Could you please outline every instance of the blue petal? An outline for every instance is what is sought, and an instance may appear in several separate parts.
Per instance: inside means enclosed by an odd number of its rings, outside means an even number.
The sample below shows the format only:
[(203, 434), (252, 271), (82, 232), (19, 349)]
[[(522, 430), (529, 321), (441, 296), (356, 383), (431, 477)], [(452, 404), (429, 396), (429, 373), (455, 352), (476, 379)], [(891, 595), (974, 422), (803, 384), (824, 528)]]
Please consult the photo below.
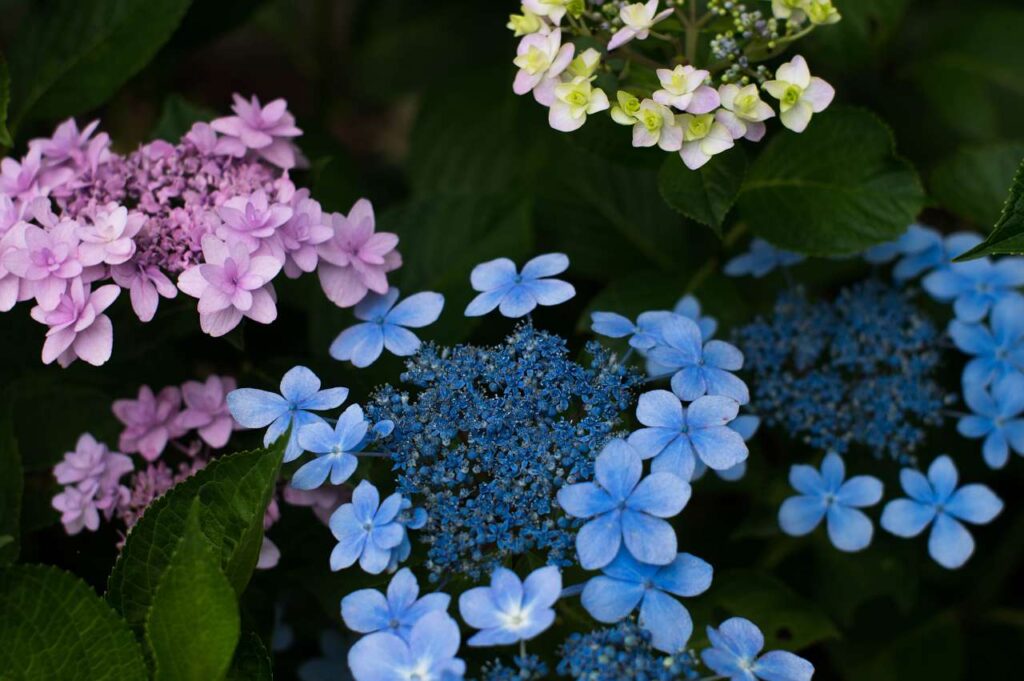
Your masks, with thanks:
[(383, 336), (384, 344), (388, 351), (397, 356), (410, 356), (416, 353), (419, 349), (421, 345), (421, 341), (415, 334), (400, 326), (386, 324), (383, 328)]
[(1000, 469), (1004, 467), (1008, 461), (1009, 457), (1009, 444), (1003, 432), (996, 429), (985, 438), (982, 449), (983, 459), (990, 468), (996, 469)]
[(708, 385), (705, 377), (705, 373), (699, 366), (691, 365), (684, 368), (673, 375), (671, 381), (672, 391), (680, 398), (685, 401), (692, 401), (706, 394), (708, 390)]
[(687, 553), (680, 553), (669, 565), (659, 568), (653, 580), (654, 585), (663, 590), (679, 596), (690, 597), (696, 596), (704, 592), (710, 587), (713, 576), (713, 568), (709, 563), (697, 557)]
[(693, 431), (690, 438), (693, 448), (704, 463), (710, 468), (717, 470), (726, 470), (745, 460), (748, 455), (748, 448), (740, 435), (731, 429), (724, 427), (706, 428)]
[(593, 332), (607, 337), (616, 338), (624, 337), (633, 334), (636, 328), (632, 322), (624, 316), (615, 313), (598, 311), (591, 314), (592, 323), (591, 328)]
[(298, 405), (318, 392), (321, 384), (319, 379), (309, 368), (302, 366), (295, 366), (283, 375), (280, 386), (281, 395), (292, 404)]
[(992, 351), (996, 345), (988, 328), (983, 324), (968, 324), (958, 320), (953, 320), (948, 327), (948, 332), (957, 348), (966, 354), (977, 355), (984, 354)]
[(369, 574), (379, 574), (387, 568), (390, 562), (391, 551), (380, 547), (372, 541), (367, 540), (362, 553), (359, 559), (360, 568)]
[(692, 619), (686, 608), (671, 596), (656, 590), (649, 590), (642, 600), (638, 622), (640, 627), (650, 632), (652, 636), (651, 643), (654, 648), (669, 654), (675, 654), (683, 649), (691, 636), (693, 629)]
[(365, 532), (360, 534), (346, 535), (346, 540), (337, 543), (330, 556), (330, 566), (332, 571), (338, 571), (349, 567), (357, 561), (364, 552), (366, 547), (367, 539)]
[(575, 296), (577, 290), (570, 284), (561, 280), (547, 279), (531, 281), (525, 281), (522, 285), (539, 304), (545, 306), (553, 306), (561, 304), (569, 300)]
[(580, 564), (585, 569), (592, 570), (599, 569), (609, 564), (615, 557), (619, 550), (622, 539), (621, 514), (618, 510), (596, 517), (578, 530), (576, 538), (576, 546)]
[(507, 568), (497, 567), (491, 575), (491, 598), (495, 605), (500, 611), (509, 612), (519, 609), (523, 601), (523, 585), (517, 574)]
[(499, 310), (502, 315), (508, 318), (518, 318), (524, 316), (532, 311), (537, 306), (537, 301), (529, 289), (523, 284), (518, 284), (513, 286), (506, 292), (499, 305)]
[(528, 622), (515, 631), (517, 640), (531, 640), (551, 627), (555, 620), (555, 611), (549, 608), (531, 611)]
[(1004, 504), (987, 486), (980, 484), (970, 484), (962, 487), (953, 494), (945, 505), (946, 512), (958, 519), (975, 524), (984, 524), (990, 522), (1002, 511)]
[(787, 534), (794, 536), (803, 536), (814, 530), (825, 516), (827, 505), (823, 498), (807, 496), (796, 496), (786, 499), (780, 507), (778, 520), (781, 529)]
[(943, 513), (937, 516), (929, 538), (929, 553), (936, 562), (948, 569), (955, 569), (961, 567), (968, 559), (974, 550), (974, 541), (971, 535), (961, 523), (950, 516)]
[(653, 579), (660, 569), (665, 569), (659, 566), (641, 563), (630, 554), (628, 550), (623, 549), (616, 555), (614, 560), (603, 569), (604, 574), (611, 578), (626, 582), (644, 583)]
[(616, 501), (624, 500), (630, 494), (642, 475), (642, 461), (639, 455), (626, 441), (619, 439), (613, 439), (606, 444), (597, 458), (595, 465), (595, 479), (610, 495)]
[(1024, 335), (1024, 298), (1018, 295), (1002, 297), (994, 306), (991, 317), (991, 326), (995, 337), (1003, 343), (1010, 341), (1018, 342)]
[(521, 273), (523, 280), (530, 280), (557, 275), (567, 270), (569, 266), (569, 259), (565, 254), (559, 253), (552, 253), (535, 257), (527, 262), (522, 269)]
[(825, 492), (836, 492), (841, 485), (845, 477), (845, 466), (842, 458), (834, 452), (829, 452), (824, 458), (821, 465), (821, 471)]
[(422, 292), (411, 296), (400, 303), (387, 314), (385, 321), (389, 324), (412, 328), (422, 328), (436, 322), (444, 308), (444, 296), (435, 292)]
[(908, 538), (917, 536), (930, 524), (935, 517), (936, 512), (934, 506), (922, 504), (908, 499), (897, 499), (887, 503), (883, 511), (880, 524), (887, 531), (897, 536)]
[(971, 291), (959, 295), (954, 303), (954, 309), (957, 319), (969, 323), (979, 322), (985, 317), (989, 310), (991, 303), (991, 299), (989, 295)]
[(871, 521), (862, 511), (837, 504), (833, 504), (829, 508), (827, 514), (827, 529), (830, 540), (835, 547), (843, 551), (854, 552), (862, 550), (870, 544), (873, 533), (873, 527)]
[(685, 481), (693, 480), (694, 472), (697, 461), (689, 437), (679, 435), (655, 457), (651, 465), (651, 473), (669, 473), (676, 476)]
[(691, 495), (691, 489), (689, 483), (670, 473), (652, 473), (640, 481), (626, 501), (626, 507), (639, 512), (662, 518), (669, 518), (678, 514), (685, 506)]
[(303, 450), (319, 454), (325, 454), (331, 451), (338, 443), (338, 438), (333, 428), (324, 421), (317, 421), (297, 428), (298, 443)]
[(646, 426), (664, 428), (679, 431), (685, 423), (683, 407), (678, 397), (671, 392), (664, 390), (653, 390), (640, 395), (636, 411), (636, 415), (639, 422)]
[(348, 452), (354, 451), (366, 436), (369, 429), (369, 424), (365, 419), (364, 413), (360, 405), (352, 403), (339, 417), (335, 429), (342, 450)]
[(558, 568), (554, 566), (546, 566), (533, 571), (523, 582), (523, 609), (550, 608), (558, 599), (562, 589), (562, 577)]
[(375, 525), (383, 525), (393, 522), (397, 515), (402, 509), (404, 500), (400, 493), (397, 492), (390, 495), (381, 503), (374, 516), (373, 521)]
[(759, 653), (764, 646), (764, 638), (759, 628), (747, 619), (734, 617), (723, 622), (718, 629), (718, 634), (728, 642), (727, 649), (741, 657), (752, 659)]
[(353, 516), (360, 524), (372, 523), (374, 517), (379, 507), (380, 501), (379, 493), (377, 489), (373, 484), (366, 480), (361, 480), (352, 493), (351, 500), (351, 504)]
[(349, 392), (348, 388), (340, 387), (325, 389), (318, 392), (296, 405), (299, 409), (317, 411), (327, 410), (337, 408), (347, 399)]
[(561, 508), (571, 516), (579, 518), (590, 518), (607, 512), (616, 507), (617, 503), (600, 487), (594, 483), (587, 482), (563, 486), (557, 493), (557, 500)]
[(354, 678), (360, 681), (394, 681), (400, 677), (399, 671), (411, 663), (407, 644), (394, 634), (383, 632), (377, 632), (364, 637), (354, 644), (348, 653), (348, 666)]
[(770, 651), (759, 658), (752, 669), (755, 675), (764, 681), (810, 681), (815, 670), (812, 664), (806, 660), (790, 652), (784, 651)]
[(415, 576), (408, 568), (402, 568), (392, 577), (387, 589), (387, 605), (394, 612), (402, 612), (411, 607), (416, 602), (419, 592), (418, 583)]
[(330, 476), (330, 481), (332, 485), (340, 485), (347, 481), (355, 471), (359, 462), (354, 455), (346, 453), (339, 455), (326, 455), (324, 458), (332, 459), (332, 466)]
[(233, 418), (242, 426), (248, 428), (260, 428), (268, 426), (273, 421), (286, 413), (290, 407), (289, 403), (281, 396), (267, 391), (248, 388), (242, 388), (230, 392), (226, 397), (227, 404)]
[(623, 543), (635, 559), (651, 565), (667, 565), (676, 558), (678, 547), (675, 531), (667, 521), (639, 512), (628, 509), (622, 512), (621, 522)]
[(797, 491), (809, 496), (818, 496), (823, 495), (827, 492), (824, 481), (819, 471), (811, 466), (800, 464), (791, 466), (789, 474), (789, 481), (791, 486)]
[(864, 475), (851, 478), (840, 487), (836, 495), (837, 503), (852, 507), (863, 507), (875, 505), (881, 500), (883, 493), (883, 485), (880, 480), (871, 476)]
[(356, 367), (363, 368), (371, 365), (381, 355), (384, 344), (384, 333), (381, 325), (377, 323), (361, 323), (345, 329), (334, 341), (329, 348), (329, 353), (332, 358), (341, 361), (351, 361)]
[(660, 455), (671, 444), (676, 450), (681, 446), (675, 441), (681, 441), (685, 443), (685, 448), (689, 450), (688, 438), (682, 435), (680, 431), (660, 427), (658, 428), (643, 428), (630, 434), (627, 441), (638, 453), (642, 459), (649, 459)]
[(459, 597), (459, 611), (462, 618), (469, 626), (478, 629), (486, 629), (500, 627), (504, 621), (499, 611), (490, 597), (490, 587), (476, 587), (468, 590)]
[(297, 489), (304, 490), (310, 490), (318, 488), (323, 485), (331, 471), (332, 463), (330, 456), (319, 456), (300, 467), (294, 474), (291, 480), (291, 486)]
[(515, 263), (507, 258), (500, 258), (474, 266), (470, 276), (471, 284), (474, 290), (483, 292), (496, 290), (514, 283), (517, 273)]
[(719, 368), (728, 371), (736, 371), (742, 369), (744, 361), (743, 353), (737, 348), (731, 344), (717, 340), (711, 340), (703, 347), (703, 357), (706, 364), (710, 366)]
[(515, 643), (519, 640), (518, 634), (512, 630), (502, 625), (492, 628), (483, 629), (468, 639), (466, 644), (472, 647), (485, 647), (509, 645)]
[(471, 317), (482, 316), (494, 310), (501, 303), (508, 291), (507, 287), (489, 291), (477, 295), (467, 306), (464, 312), (464, 316)]
[(906, 493), (913, 499), (923, 504), (936, 504), (935, 493), (928, 479), (920, 472), (909, 468), (905, 468), (900, 471), (900, 477), (901, 485)]
[(947, 302), (957, 297), (968, 284), (963, 277), (947, 268), (934, 271), (926, 276), (922, 281), (923, 288), (934, 298), (942, 302)]
[(936, 503), (944, 503), (956, 488), (958, 481), (958, 474), (951, 458), (945, 454), (934, 460), (928, 470), (928, 478), (934, 492)]
[(668, 346), (679, 351), (687, 363), (696, 364), (701, 358), (703, 353), (702, 342), (702, 335), (697, 324), (688, 318), (677, 315), (673, 315), (661, 322), (660, 331), (662, 336)]
[(373, 292), (369, 292), (355, 307), (353, 311), (356, 318), (365, 321), (377, 321), (383, 318), (392, 308), (399, 297), (400, 293), (399, 289), (391, 286), (385, 294), (380, 294)]
[(409, 638), (409, 648), (412, 658), (418, 661), (429, 660), (435, 665), (439, 662), (448, 661), (457, 654), (460, 642), (460, 635), (459, 628), (454, 619), (444, 612), (435, 611), (429, 613), (419, 620), (413, 628)]
[(346, 626), (352, 630), (364, 634), (387, 629), (389, 625), (390, 613), (387, 599), (379, 591), (372, 589), (363, 589), (354, 592), (344, 597), (341, 602), (341, 614)]
[(638, 583), (624, 582), (603, 576), (597, 576), (590, 579), (585, 586), (581, 596), (581, 604), (594, 619), (604, 623), (614, 623), (620, 621), (629, 615), (640, 602), (645, 592), (644, 586)]
[(692, 429), (700, 429), (720, 426), (724, 426), (737, 417), (739, 406), (735, 400), (728, 397), (707, 395), (699, 398), (690, 404), (686, 412), (686, 424)]
[(707, 395), (722, 395), (733, 399), (741, 405), (747, 404), (750, 400), (749, 389), (745, 382), (741, 379), (727, 371), (706, 365), (702, 370), (703, 376), (707, 386)]

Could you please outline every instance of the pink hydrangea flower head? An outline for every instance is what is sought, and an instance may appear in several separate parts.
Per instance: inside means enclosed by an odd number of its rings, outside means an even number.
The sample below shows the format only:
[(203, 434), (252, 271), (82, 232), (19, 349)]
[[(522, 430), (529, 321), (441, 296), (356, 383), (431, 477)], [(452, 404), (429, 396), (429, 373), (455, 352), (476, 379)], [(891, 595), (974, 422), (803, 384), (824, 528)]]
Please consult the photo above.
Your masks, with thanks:
[(263, 107), (254, 95), (249, 102), (235, 93), (233, 110), (235, 115), (214, 120), (210, 125), (214, 130), (224, 135), (238, 139), (246, 148), (254, 150), (262, 157), (271, 163), (285, 169), (295, 167), (300, 157), (290, 139), (301, 135), (302, 131), (295, 126), (295, 119), (287, 110), (287, 102), (282, 99), (273, 100)]
[(101, 490), (110, 490), (116, 488), (122, 476), (132, 471), (134, 467), (129, 457), (117, 452), (111, 452), (105, 444), (99, 442), (88, 432), (79, 437), (74, 450), (66, 453), (62, 461), (54, 467), (54, 474), (57, 482), (64, 485), (75, 484), (91, 481), (97, 481)]
[(347, 216), (337, 213), (330, 215), (330, 225), (333, 231), (332, 238), (318, 246), (319, 261), (318, 274), (323, 290), (330, 300), (340, 307), (350, 307), (362, 300), (369, 290), (382, 295), (388, 291), (387, 273), (401, 266), (402, 260), (396, 249), (399, 240), (396, 234), (384, 232), (375, 232), (375, 220), (372, 205), (365, 199), (359, 199)]
[(331, 238), (334, 233), (333, 229), (327, 224), (319, 202), (311, 198), (306, 188), (295, 192), (291, 201), (293, 212), (292, 218), (277, 231), (277, 236), (281, 249), (285, 253), (284, 274), (290, 278), (297, 278), (303, 273), (310, 273), (316, 269), (319, 259), (316, 247)]
[(106, 285), (92, 291), (79, 279), (74, 279), (55, 307), (49, 310), (40, 305), (31, 309), (31, 316), (37, 321), (50, 327), (47, 332), (42, 352), (42, 362), (49, 364), (56, 360), (62, 367), (66, 367), (79, 358), (94, 366), (100, 366), (110, 358), (113, 342), (113, 332), (111, 320), (103, 313), (120, 294), (120, 288), (115, 285)]
[(151, 321), (155, 315), (160, 297), (171, 299), (176, 297), (177, 289), (173, 282), (156, 266), (146, 264), (138, 259), (112, 267), (111, 276), (117, 285), (129, 290), (130, 298), (133, 310), (142, 323)]
[(185, 271), (179, 278), (178, 285), (183, 292), (199, 299), (198, 310), (203, 331), (213, 336), (222, 336), (237, 326), (244, 316), (264, 325), (273, 322), (277, 315), (275, 295), (271, 281), (282, 268), (282, 260), (270, 255), (251, 255), (243, 243), (236, 243), (230, 246), (215, 236), (208, 235), (203, 238), (203, 251), (205, 263)]
[(31, 224), (26, 225), (22, 234), (23, 247), (10, 249), (3, 256), (3, 265), (9, 271), (22, 278), (32, 282), (33, 292), (39, 304), (47, 310), (56, 306), (67, 288), (68, 280), (82, 275), (83, 267), (78, 256), (79, 239), (78, 234), (79, 224), (71, 220), (64, 220), (48, 231)]
[(112, 406), (113, 413), (125, 427), (119, 438), (119, 448), (125, 452), (138, 452), (148, 461), (154, 461), (160, 457), (169, 440), (185, 434), (177, 421), (181, 403), (181, 393), (177, 387), (167, 387), (155, 395), (148, 386), (141, 386), (136, 400), (126, 399), (116, 400)]
[(216, 234), (230, 244), (236, 241), (244, 243), (251, 252), (274, 236), (277, 229), (290, 220), (294, 211), (290, 206), (280, 203), (271, 203), (264, 191), (260, 189), (248, 196), (239, 196), (229, 199), (217, 208), (217, 213), (223, 222)]
[(203, 441), (215, 449), (220, 449), (226, 445), (233, 429), (237, 427), (229, 412), (226, 400), (226, 395), (237, 387), (236, 381), (232, 378), (216, 376), (210, 376), (205, 382), (191, 381), (184, 383), (181, 390), (185, 408), (178, 416), (177, 424), (182, 431), (196, 429)]
[(134, 239), (145, 223), (145, 216), (136, 212), (129, 213), (126, 207), (109, 204), (102, 210), (97, 211), (90, 224), (83, 224), (77, 233), (81, 240), (79, 247), (79, 259), (84, 266), (104, 264), (114, 265), (126, 263), (136, 253), (136, 245)]

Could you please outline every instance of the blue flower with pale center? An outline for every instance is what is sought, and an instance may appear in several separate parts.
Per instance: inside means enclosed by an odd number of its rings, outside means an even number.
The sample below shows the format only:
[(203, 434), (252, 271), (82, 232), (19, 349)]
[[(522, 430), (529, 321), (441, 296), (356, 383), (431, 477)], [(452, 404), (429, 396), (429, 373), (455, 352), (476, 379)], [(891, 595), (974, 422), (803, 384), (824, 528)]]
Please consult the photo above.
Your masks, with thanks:
[(671, 525), (664, 519), (677, 515), (688, 502), (691, 492), (689, 484), (671, 473), (652, 473), (642, 480), (643, 466), (639, 453), (623, 439), (613, 439), (602, 450), (595, 462), (595, 482), (585, 482), (564, 486), (557, 493), (558, 503), (565, 512), (574, 517), (590, 519), (579, 531), (576, 538), (576, 546), (581, 566), (586, 569), (599, 569), (612, 562), (622, 544), (638, 560), (655, 565), (666, 565), (675, 558), (677, 551), (676, 535)]
[(747, 458), (748, 450), (741, 435), (728, 427), (729, 422), (736, 418), (739, 406), (735, 400), (720, 396), (702, 396), (685, 408), (674, 393), (664, 390), (656, 390), (641, 394), (636, 411), (638, 421), (646, 427), (632, 433), (628, 440), (643, 459), (653, 458), (651, 470), (655, 472), (670, 472), (687, 481), (692, 478), (697, 456), (706, 465), (718, 471), (730, 469)]
[(712, 647), (702, 651), (701, 657), (705, 665), (717, 674), (726, 677), (731, 681), (753, 681), (757, 679), (764, 681), (809, 681), (814, 673), (814, 667), (810, 662), (788, 651), (771, 651), (761, 654), (765, 641), (760, 629), (750, 621), (738, 616), (725, 621), (716, 629), (709, 626), (706, 630)]
[(385, 348), (395, 356), (410, 356), (419, 349), (421, 342), (417, 336), (407, 329), (425, 327), (438, 320), (444, 305), (444, 297), (439, 293), (423, 292), (412, 295), (396, 305), (400, 294), (399, 289), (392, 287), (383, 295), (370, 293), (353, 309), (356, 318), (365, 322), (345, 329), (330, 346), (330, 356), (341, 361), (350, 360), (353, 365), (360, 368), (367, 367), (377, 360)]
[(673, 392), (684, 401), (692, 401), (704, 395), (720, 395), (731, 398), (740, 404), (749, 403), (749, 391), (745, 383), (730, 372), (743, 368), (743, 355), (734, 345), (714, 339), (702, 345), (702, 334), (697, 324), (691, 319), (674, 314), (661, 325), (663, 343), (652, 348), (648, 354), (652, 361), (672, 372), (671, 385)]
[(530, 260), (518, 272), (514, 262), (507, 258), (501, 258), (477, 265), (471, 273), (471, 284), (474, 290), (482, 292), (470, 302), (465, 311), (466, 316), (483, 316), (498, 307), (502, 315), (511, 318), (521, 317), (531, 312), (537, 305), (550, 306), (561, 304), (575, 296), (575, 288), (566, 282), (548, 278), (566, 271), (569, 265), (569, 258), (560, 252), (538, 256)]
[(469, 589), (460, 596), (459, 609), (463, 620), (472, 627), (481, 630), (466, 642), (471, 646), (489, 646), (506, 645), (532, 639), (550, 627), (556, 618), (552, 607), (559, 597), (562, 589), (562, 577), (557, 567), (547, 566), (535, 570), (523, 581), (511, 570), (500, 567), (493, 572), (490, 586)]
[(362, 569), (369, 574), (378, 574), (388, 567), (391, 556), (391, 550), (400, 545), (406, 533), (406, 527), (397, 517), (403, 506), (403, 497), (398, 493), (393, 493), (381, 502), (376, 486), (363, 479), (352, 493), (352, 501), (339, 507), (330, 517), (329, 526), (338, 543), (330, 555), (330, 565), (333, 572), (353, 565), (358, 560)]
[(420, 618), (410, 631), (407, 640), (388, 632), (378, 632), (367, 635), (352, 646), (348, 656), (349, 667), (356, 681), (450, 681), (463, 678), (466, 668), (464, 661), (456, 657), (460, 642), (459, 624), (443, 611), (433, 611)]
[(785, 267), (797, 264), (805, 260), (805, 256), (777, 248), (761, 238), (754, 238), (751, 242), (749, 251), (733, 258), (725, 265), (724, 270), (725, 274), (732, 277), (737, 277), (749, 275), (760, 279), (780, 267)]
[(918, 224), (912, 224), (898, 240), (876, 246), (867, 250), (864, 255), (865, 260), (873, 264), (887, 263), (900, 256), (900, 258), (892, 270), (894, 278), (901, 281), (912, 279), (949, 261), (941, 232)]
[[(952, 301), (957, 319), (969, 323), (981, 321), (993, 306), (1006, 296), (1020, 296), (1014, 290), (1024, 284), (1024, 258), (1008, 257), (994, 261), (984, 258), (962, 262), (951, 262), (927, 275), (922, 282), (924, 289), (934, 298), (942, 302)], [(950, 257), (957, 257), (981, 241), (981, 237), (973, 234), (959, 234), (946, 238), (946, 249)]]
[(628, 552), (622, 551), (603, 571), (603, 575), (593, 577), (586, 584), (581, 596), (582, 605), (598, 622), (613, 623), (623, 620), (640, 605), (639, 626), (651, 633), (653, 647), (666, 653), (675, 653), (683, 650), (693, 631), (692, 619), (687, 609), (671, 595), (693, 597), (707, 590), (712, 582), (713, 569), (710, 564), (688, 553), (679, 553), (669, 564), (661, 566), (648, 565), (635, 560)]
[(365, 634), (381, 631), (389, 631), (408, 641), (413, 627), (423, 616), (434, 611), (446, 612), (451, 599), (448, 594), (437, 592), (419, 597), (419, 588), (416, 578), (408, 568), (403, 568), (396, 573), (389, 583), (386, 595), (375, 589), (362, 589), (345, 596), (341, 602), (342, 619), (350, 630)]
[(962, 417), (958, 422), (958, 430), (963, 436), (974, 439), (984, 438), (982, 450), (984, 460), (992, 468), (1002, 468), (1008, 461), (1010, 449), (1024, 456), (1024, 418), (1020, 418), (1024, 412), (1024, 375), (1011, 373), (996, 381), (990, 391), (983, 387), (972, 385), (965, 388), (965, 401), (974, 414)]
[(1005, 297), (994, 305), (988, 324), (982, 323), (968, 323), (958, 320), (951, 321), (948, 330), (954, 344), (963, 352), (973, 357), (964, 368), (962, 380), (965, 390), (969, 387), (984, 387), (1005, 376), (1024, 371), (1024, 298), (1014, 295)]
[(283, 460), (289, 462), (299, 457), (303, 451), (298, 442), (298, 433), (304, 426), (324, 420), (311, 412), (337, 408), (345, 401), (349, 392), (347, 388), (334, 388), (320, 391), (320, 380), (311, 370), (302, 366), (296, 366), (287, 372), (280, 382), (281, 395), (262, 390), (247, 388), (237, 389), (229, 393), (226, 399), (230, 411), (236, 422), (247, 428), (261, 428), (270, 425), (264, 436), (264, 445), (269, 446), (291, 427), (291, 431)]
[(356, 403), (346, 409), (338, 419), (334, 428), (322, 421), (303, 426), (300, 430), (298, 440), (302, 449), (317, 454), (316, 458), (300, 467), (294, 474), (291, 481), (291, 486), (297, 489), (308, 490), (319, 488), (329, 478), (332, 485), (340, 485), (350, 477), (358, 465), (358, 460), (355, 453), (362, 450), (369, 430), (369, 424), (364, 417), (362, 408)]
[(929, 541), (929, 553), (936, 562), (949, 569), (960, 568), (974, 551), (974, 540), (961, 521), (976, 524), (987, 524), (1001, 512), (1004, 504), (986, 485), (970, 484), (957, 489), (958, 475), (956, 467), (948, 456), (944, 455), (935, 459), (929, 468), (927, 477), (918, 471), (908, 468), (902, 469), (900, 477), (902, 486), (908, 497), (887, 502), (881, 520), (882, 527), (894, 535), (906, 538), (915, 537), (932, 525)]
[(791, 466), (789, 477), (790, 483), (800, 494), (786, 499), (779, 510), (779, 524), (784, 532), (795, 537), (809, 534), (826, 518), (828, 535), (833, 545), (842, 551), (853, 552), (864, 549), (870, 544), (873, 534), (873, 526), (869, 518), (859, 509), (877, 504), (881, 499), (884, 485), (876, 478), (864, 475), (845, 480), (845, 469), (843, 460), (837, 453), (828, 453), (822, 462), (820, 472), (807, 464)]

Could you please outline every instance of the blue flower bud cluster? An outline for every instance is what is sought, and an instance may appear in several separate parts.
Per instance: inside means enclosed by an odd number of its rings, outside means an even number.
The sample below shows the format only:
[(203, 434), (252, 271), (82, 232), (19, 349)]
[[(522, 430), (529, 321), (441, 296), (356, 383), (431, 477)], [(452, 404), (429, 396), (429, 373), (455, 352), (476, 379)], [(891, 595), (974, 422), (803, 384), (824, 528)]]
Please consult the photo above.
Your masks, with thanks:
[(640, 628), (633, 620), (626, 620), (614, 626), (600, 629), (585, 634), (577, 633), (570, 636), (563, 645), (557, 671), (559, 675), (591, 681), (675, 681), (698, 678), (693, 659), (687, 652), (668, 656), (653, 649), (650, 642), (651, 634)]

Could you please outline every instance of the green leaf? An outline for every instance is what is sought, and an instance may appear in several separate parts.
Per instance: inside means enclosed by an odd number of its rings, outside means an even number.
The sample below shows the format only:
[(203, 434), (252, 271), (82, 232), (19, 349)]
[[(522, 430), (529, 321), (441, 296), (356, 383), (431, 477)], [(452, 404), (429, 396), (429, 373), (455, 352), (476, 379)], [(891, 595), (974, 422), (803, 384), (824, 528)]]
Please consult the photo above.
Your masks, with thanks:
[(157, 585), (145, 624), (146, 638), (153, 662), (155, 681), (182, 681), (223, 679), (231, 664), (240, 635), (240, 619), (237, 600), (231, 585), (221, 569), (219, 557), (204, 535), (200, 523), (200, 500), (194, 498), (183, 533)]
[(8, 66), (5, 58), (2, 52), (0, 52), (0, 147), (10, 147), (13, 143), (11, 136), (6, 126), (10, 99), (10, 79)]
[(1006, 189), (1012, 182), (1021, 160), (1024, 156), (1024, 143), (1004, 143), (960, 148), (957, 152), (937, 166), (930, 177), (930, 193), (936, 201), (949, 210), (986, 228), (999, 220), (1001, 208), (1006, 196)]
[(837, 24), (824, 27), (813, 33), (801, 47), (803, 53), (818, 72), (836, 75), (841, 71), (845, 73), (863, 74), (865, 66), (883, 56), (890, 40), (898, 35), (898, 31), (911, 0), (856, 0), (836, 4), (842, 14), (842, 20)]
[(234, 660), (226, 678), (230, 681), (272, 681), (273, 677), (271, 658), (262, 641), (255, 633), (249, 632), (242, 637), (235, 652)]
[(921, 623), (913, 621), (906, 628), (884, 626), (881, 633), (890, 635), (877, 637), (868, 644), (859, 646), (849, 645), (834, 647), (837, 660), (836, 666), (849, 681), (868, 679), (872, 681), (903, 681), (907, 679), (928, 679), (932, 681), (958, 681), (965, 678), (965, 645), (963, 633), (957, 614), (947, 611)]
[(237, 595), (243, 591), (256, 564), (262, 540), (262, 520), (276, 481), (286, 438), (282, 438), (272, 448), (234, 454), (219, 458), (149, 506), (141, 519), (129, 532), (126, 543), (109, 577), (107, 599), (128, 621), (132, 627), (142, 629), (158, 585), (172, 559), (173, 549), (184, 533), (192, 503), (198, 497), (201, 501), (200, 525), (206, 538), (220, 558), (220, 564)]
[(203, 106), (195, 104), (187, 100), (179, 94), (173, 93), (166, 97), (163, 103), (160, 116), (150, 135), (151, 139), (160, 139), (175, 142), (190, 130), (194, 123), (211, 121), (217, 115), (215, 111)]
[(709, 163), (696, 171), (688, 169), (677, 154), (671, 154), (664, 161), (658, 179), (658, 183), (661, 194), (670, 207), (687, 217), (711, 228), (717, 235), (721, 236), (721, 228), (740, 191), (747, 165), (745, 153), (740, 146), (715, 158)]
[(891, 131), (870, 112), (847, 108), (837, 108), (815, 117), (805, 133), (780, 132), (774, 137), (750, 168), (739, 197), (739, 211), (754, 233), (785, 249), (813, 255), (850, 254), (901, 235), (923, 206), (924, 194), (917, 176), (910, 164), (896, 155)]
[(27, 117), (58, 118), (87, 111), (103, 103), (147, 64), (172, 35), (190, 5), (192, 0), (52, 0), (33, 3), (29, 13), (22, 22), (10, 47), (10, 68), (13, 79), (11, 125), (15, 128)]
[(985, 241), (956, 259), (958, 261), (974, 259), (989, 255), (1024, 254), (1024, 161), (1022, 161), (1012, 182), (1009, 195), (1003, 207), (1001, 215)]
[(18, 558), (23, 484), (23, 474), (20, 455), (14, 433), (10, 409), (6, 407), (0, 417), (0, 537), (6, 537), (8, 541), (0, 541), (0, 565), (12, 563)]
[(0, 569), (0, 650), (0, 678), (30, 681), (118, 681), (147, 679), (147, 672), (141, 649), (128, 626), (86, 583), (71, 574), (50, 566), (19, 565)]

